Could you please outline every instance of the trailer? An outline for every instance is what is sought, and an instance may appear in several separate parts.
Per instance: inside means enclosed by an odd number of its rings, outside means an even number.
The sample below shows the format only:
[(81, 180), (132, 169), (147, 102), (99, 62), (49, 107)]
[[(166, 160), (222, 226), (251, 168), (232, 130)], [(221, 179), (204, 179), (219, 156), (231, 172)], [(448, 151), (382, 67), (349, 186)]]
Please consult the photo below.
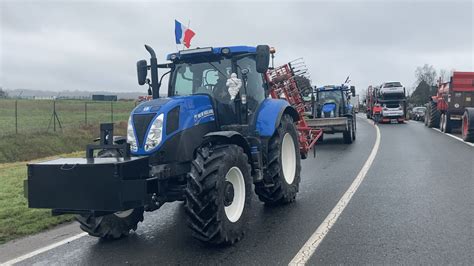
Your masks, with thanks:
[(466, 141), (473, 142), (474, 140), (474, 72), (454, 72), (450, 79), (448, 82), (443, 82), (440, 78), (438, 81), (438, 87), (436, 95), (430, 97), (429, 101), (426, 105), (425, 125), (428, 127), (438, 127), (442, 132), (449, 133), (454, 130), (461, 129), (462, 138)]

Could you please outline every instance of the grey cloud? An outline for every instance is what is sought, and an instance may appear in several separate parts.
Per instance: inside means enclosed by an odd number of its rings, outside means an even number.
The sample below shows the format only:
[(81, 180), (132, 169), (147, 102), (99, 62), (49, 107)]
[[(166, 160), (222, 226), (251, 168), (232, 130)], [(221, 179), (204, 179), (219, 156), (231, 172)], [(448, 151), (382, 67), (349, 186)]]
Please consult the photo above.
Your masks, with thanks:
[(473, 52), (473, 3), (469, 1), (388, 1), (380, 2), (376, 1), (258, 2), (137, 2), (47, 1), (2, 1), (1, 6), (1, 51), (0, 85), (8, 88), (105, 90), (122, 91), (145, 90), (136, 84), (135, 71), (135, 61), (147, 56), (142, 44), (151, 44), (163, 60), (167, 53), (176, 51), (173, 19), (187, 23), (191, 19), (191, 26), (197, 34), (192, 46), (212, 46), (245, 44), (252, 45), (267, 43), (277, 48), (277, 65), (302, 56), (308, 65), (314, 83), (320, 85), (342, 82), (346, 75), (351, 74), (352, 82), (361, 90), (371, 84), (376, 84), (386, 80), (399, 80), (409, 87), (414, 81), (413, 74), (415, 67), (427, 63), (439, 68), (474, 71)]

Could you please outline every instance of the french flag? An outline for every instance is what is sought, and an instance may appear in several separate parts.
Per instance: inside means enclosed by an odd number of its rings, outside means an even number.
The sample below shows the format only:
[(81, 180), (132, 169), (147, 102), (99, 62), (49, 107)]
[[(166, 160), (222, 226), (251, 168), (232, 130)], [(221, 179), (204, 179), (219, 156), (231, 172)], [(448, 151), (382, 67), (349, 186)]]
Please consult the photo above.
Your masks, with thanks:
[(195, 36), (195, 32), (194, 32), (190, 29), (186, 27), (181, 23), (179, 21), (175, 20), (175, 34), (176, 44), (185, 44), (183, 45), (187, 48), (189, 48), (191, 44), (191, 39)]

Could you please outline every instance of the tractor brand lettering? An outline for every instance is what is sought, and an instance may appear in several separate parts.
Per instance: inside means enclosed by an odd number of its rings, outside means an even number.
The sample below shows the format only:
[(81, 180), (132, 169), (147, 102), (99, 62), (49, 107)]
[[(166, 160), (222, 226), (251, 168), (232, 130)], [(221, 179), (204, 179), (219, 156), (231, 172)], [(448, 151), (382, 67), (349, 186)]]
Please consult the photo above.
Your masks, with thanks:
[(213, 116), (214, 116), (214, 112), (213, 109), (207, 109), (209, 110), (205, 110), (199, 113), (194, 115), (194, 118), (195, 122), (199, 122), (202, 119), (206, 117)]

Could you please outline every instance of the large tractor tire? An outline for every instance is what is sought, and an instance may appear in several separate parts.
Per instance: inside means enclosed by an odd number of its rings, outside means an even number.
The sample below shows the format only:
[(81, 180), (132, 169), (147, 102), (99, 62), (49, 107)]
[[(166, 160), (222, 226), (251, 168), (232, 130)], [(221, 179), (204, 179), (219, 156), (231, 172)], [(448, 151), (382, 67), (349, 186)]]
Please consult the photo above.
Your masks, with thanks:
[(144, 208), (136, 208), (99, 217), (95, 217), (91, 215), (82, 215), (76, 216), (76, 220), (80, 223), (80, 228), (87, 233), (92, 236), (99, 237), (105, 239), (118, 239), (129, 235), (130, 231), (133, 230), (135, 231), (139, 222), (143, 221)]
[[(98, 237), (111, 240), (114, 239), (118, 239), (129, 235), (131, 230), (135, 231), (139, 222), (142, 222), (144, 218), (143, 214), (145, 209), (141, 207), (139, 208), (131, 209), (103, 216), (97, 217), (90, 215), (80, 215), (76, 216), (76, 220), (80, 223), (80, 228), (92, 236)], [(107, 157), (117, 157), (121, 156), (117, 150), (104, 150), (98, 152), (98, 157), (104, 158)]]
[(437, 110), (437, 105), (434, 101), (430, 101), (430, 102), (428, 105), (427, 114), (428, 114), (427, 118), (428, 116), (427, 126), (431, 128), (432, 127), (436, 127), (439, 125), (440, 121), (440, 113), (438, 109)]
[(352, 130), (353, 128), (352, 140), (355, 141), (356, 139), (357, 126), (356, 121), (356, 117), (354, 114), (352, 121)]
[(269, 141), (268, 148), (267, 161), (268, 167), (264, 174), (264, 180), (255, 185), (255, 191), (261, 201), (267, 204), (272, 205), (284, 204), (294, 201), (299, 190), (301, 164), (297, 131), (292, 118), (288, 115), (284, 115), (281, 120), (280, 124), (275, 133)]
[(236, 145), (216, 145), (208, 147), (202, 147), (198, 149), (189, 174), (185, 194), (186, 201), (185, 208), (188, 218), (188, 224), (196, 238), (204, 242), (217, 245), (226, 245), (235, 243), (243, 237), (248, 219), (252, 193), (252, 183), (251, 168), (247, 157), (242, 148)]
[(467, 142), (474, 142), (474, 108), (466, 108), (462, 118), (462, 128), (461, 128), (463, 140)]
[(354, 137), (355, 132), (354, 131), (354, 126), (353, 121), (351, 118), (349, 121), (349, 126), (348, 130), (347, 130), (343, 132), (343, 139), (344, 143), (349, 144), (351, 144), (355, 138)]

